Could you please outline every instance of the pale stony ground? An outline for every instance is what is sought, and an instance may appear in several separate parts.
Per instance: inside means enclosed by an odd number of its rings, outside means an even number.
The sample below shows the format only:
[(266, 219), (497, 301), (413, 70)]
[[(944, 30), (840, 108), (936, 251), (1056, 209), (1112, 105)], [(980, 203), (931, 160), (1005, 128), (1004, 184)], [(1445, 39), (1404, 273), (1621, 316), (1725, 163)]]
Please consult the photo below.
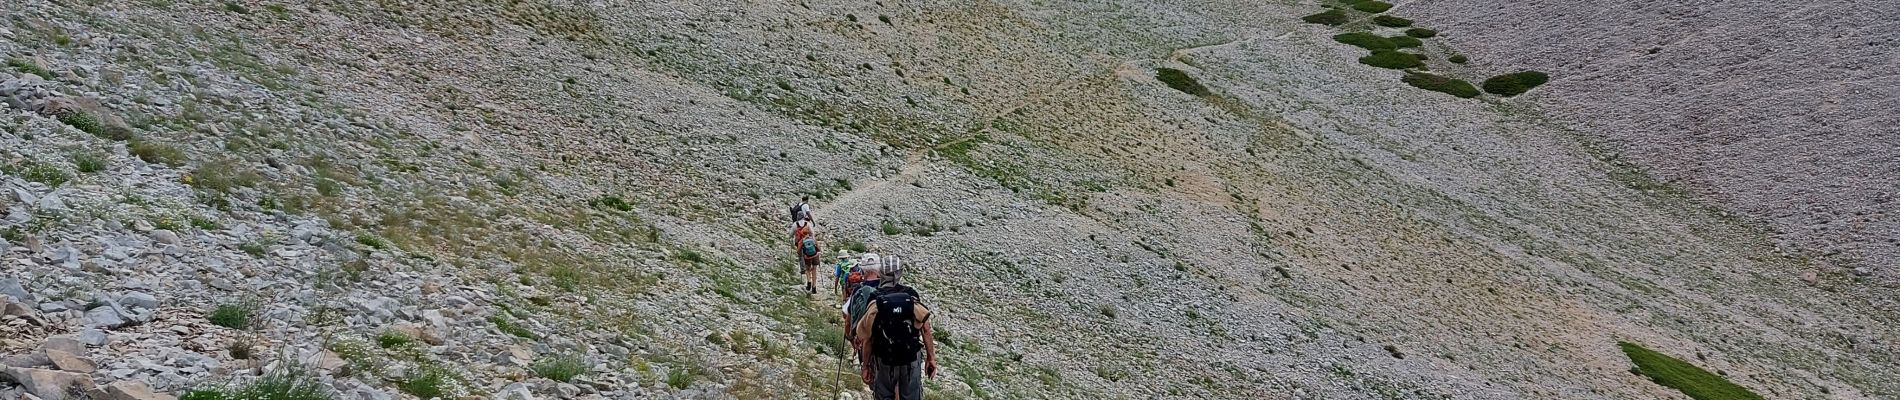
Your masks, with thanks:
[[(933, 398), (1668, 398), (1681, 395), (1631, 375), (1615, 341), (1633, 340), (1719, 371), (1771, 398), (1884, 398), (1896, 396), (1894, 311), (1850, 272), (1775, 252), (1768, 232), (1627, 168), (1530, 101), (1457, 100), (1398, 84), (1395, 72), (1362, 66), (1325, 28), (1296, 22), (1316, 4), (713, 2), (463, 4), (455, 1), (272, 3), (31, 1), (6, 5), (0, 52), (44, 60), (59, 98), (90, 98), (147, 141), (177, 145), (189, 160), (176, 167), (139, 160), (126, 143), (87, 134), (35, 113), (10, 108), (0, 163), (34, 159), (76, 177), (56, 187), (7, 173), (2, 268), (33, 315), (8, 318), (0, 361), (43, 370), (48, 336), (105, 341), (76, 351), (98, 364), (95, 383), (144, 382), (164, 393), (233, 380), (293, 362), (310, 362), (341, 398), (415, 398), (405, 383), (443, 375), (448, 398), (827, 398), (838, 380), (826, 305), (798, 295), (782, 245), (784, 204), (803, 192), (815, 195), (830, 245), (855, 241), (914, 261), (913, 280), (939, 312), (945, 375), (929, 384)], [(215, 304), (257, 303), (259, 327), (242, 331), (209, 325), (203, 317)], [(1154, 81), (1153, 66), (1186, 69), (1217, 94), (1197, 99)], [(572, 355), (591, 370), (570, 384), (535, 377), (528, 366)], [(102, 172), (74, 172), (70, 155), (90, 150), (110, 160)], [(382, 350), (373, 340), (387, 330), (434, 340)], [(258, 178), (229, 188), (204, 180), (246, 171)], [(225, 346), (254, 342), (255, 360), (234, 359)], [(625, 199), (631, 212), (599, 204), (605, 195)], [(26, 389), (0, 386), (0, 399)]]
[(1894, 282), (1900, 275), (1900, 136), (1900, 77), (1890, 72), (1900, 66), (1900, 32), (1891, 25), (1900, 15), (1900, 2), (1808, 1), (1797, 5), (1772, 1), (1704, 3), (1666, 2), (1534, 1), (1499, 4), (1427, 0), (1402, 2), (1390, 13), (1409, 16), (1443, 31), (1442, 41), (1470, 54), (1475, 66), (1497, 70), (1539, 69), (1554, 76), (1550, 85), (1525, 99), (1548, 107), (1554, 117), (1573, 123), (1665, 181), (1679, 184), (1773, 229), (1779, 242), (1791, 250)]

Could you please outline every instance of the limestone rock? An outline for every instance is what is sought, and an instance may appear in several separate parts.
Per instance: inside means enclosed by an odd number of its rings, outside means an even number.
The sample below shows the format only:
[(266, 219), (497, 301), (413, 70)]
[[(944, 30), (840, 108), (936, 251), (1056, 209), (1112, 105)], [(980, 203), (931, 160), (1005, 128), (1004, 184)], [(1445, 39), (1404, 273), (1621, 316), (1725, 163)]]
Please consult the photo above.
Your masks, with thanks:
[(81, 373), (90, 373), (96, 370), (96, 366), (90, 361), (74, 354), (65, 351), (53, 349), (48, 349), (44, 352), (56, 368), (62, 371)]
[(46, 400), (63, 400), (69, 398), (69, 394), (83, 391), (94, 386), (90, 377), (79, 373), (40, 369), (28, 368), (6, 367), (4, 373), (13, 381), (25, 388), (28, 393)]
[(174, 396), (154, 392), (145, 382), (128, 380), (115, 382), (104, 387), (105, 397), (95, 400), (176, 400)]

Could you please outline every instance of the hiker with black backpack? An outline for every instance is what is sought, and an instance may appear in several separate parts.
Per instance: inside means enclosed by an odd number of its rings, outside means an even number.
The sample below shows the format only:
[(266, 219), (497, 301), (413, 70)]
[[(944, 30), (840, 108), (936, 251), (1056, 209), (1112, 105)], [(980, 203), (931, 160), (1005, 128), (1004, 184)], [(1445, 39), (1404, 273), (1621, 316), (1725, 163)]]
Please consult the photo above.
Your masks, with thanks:
[(923, 377), (934, 377), (937, 372), (936, 354), (929, 320), (932, 312), (921, 302), (917, 290), (898, 282), (902, 271), (901, 265), (887, 261), (883, 267), (876, 291), (863, 316), (858, 321), (851, 336), (858, 342), (856, 347), (867, 357), (873, 373), (867, 382), (877, 400), (921, 400), (923, 393)]

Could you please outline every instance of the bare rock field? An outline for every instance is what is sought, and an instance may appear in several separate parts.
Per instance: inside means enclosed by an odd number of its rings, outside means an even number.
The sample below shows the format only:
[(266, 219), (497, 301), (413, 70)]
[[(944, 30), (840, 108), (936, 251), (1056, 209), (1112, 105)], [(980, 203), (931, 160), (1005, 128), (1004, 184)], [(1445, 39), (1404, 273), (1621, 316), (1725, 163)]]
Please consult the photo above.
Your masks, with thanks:
[[(1893, 120), (1888, 57), (1854, 58), (1893, 45), (1874, 12), (1809, 5), (1779, 21), (1813, 18), (1809, 25), (1740, 24), (1763, 13), (1714, 8), (1518, 3), (1475, 10), (1450, 2), (1396, 3), (1376, 18), (1384, 3), (1216, 1), (492, 1), (19, 0), (0, 3), (0, 350), (0, 399), (231, 399), (298, 390), (294, 399), (859, 399), (871, 396), (848, 364), (832, 285), (807, 296), (787, 244), (785, 206), (811, 195), (826, 248), (902, 255), (913, 265), (904, 277), (931, 307), (943, 372), (925, 385), (928, 399), (1680, 399), (1688, 395), (1647, 376), (1628, 346), (1639, 345), (1762, 399), (1887, 399), (1900, 397), (1900, 314), (1891, 285), (1866, 276), (1892, 257)], [(1549, 72), (1549, 83), (1506, 97), (1485, 77), (1525, 70)], [(1688, 19), (1721, 21), (1693, 29), (1605, 25)], [(1785, 40), (1738, 40), (1735, 31), (1786, 29)], [(1825, 119), (1826, 130), (1797, 129), (1809, 117)], [(1338, 20), (1305, 21), (1332, 8)]]

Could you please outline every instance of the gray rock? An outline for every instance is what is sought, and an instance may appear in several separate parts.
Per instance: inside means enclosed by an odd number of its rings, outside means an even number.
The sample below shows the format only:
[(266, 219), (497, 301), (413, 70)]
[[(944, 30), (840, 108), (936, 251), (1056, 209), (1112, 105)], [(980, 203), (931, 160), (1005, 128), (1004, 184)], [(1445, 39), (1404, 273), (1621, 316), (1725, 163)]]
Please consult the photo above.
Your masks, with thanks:
[(154, 310), (158, 309), (159, 303), (158, 299), (152, 295), (142, 292), (130, 292), (124, 296), (119, 300), (122, 305), (140, 309), (150, 310)]
[(96, 370), (96, 365), (91, 361), (69, 352), (55, 349), (47, 349), (45, 352), (48, 358), (58, 370), (79, 373), (90, 373)]
[(179, 244), (180, 238), (176, 233), (165, 229), (158, 229), (150, 232), (149, 235), (153, 240), (159, 243), (170, 245), (174, 245)]
[(96, 347), (103, 346), (109, 342), (109, 335), (102, 330), (94, 329), (85, 329), (72, 336), (73, 338), (84, 345)]
[(126, 380), (113, 383), (107, 386), (104, 391), (105, 395), (95, 400), (175, 400), (175, 397), (154, 392), (146, 383), (139, 381)]
[(41, 345), (39, 349), (52, 351), (55, 350), (77, 355), (78, 354), (85, 354), (86, 348), (82, 342), (69, 335), (60, 335), (47, 338)]
[(120, 314), (116, 307), (106, 306), (98, 307), (86, 312), (84, 326), (92, 328), (104, 328), (109, 329), (122, 327), (128, 325), (129, 323), (124, 316)]
[(521, 382), (516, 382), (508, 385), (494, 395), (495, 400), (536, 400), (528, 384)]
[(10, 276), (8, 277), (0, 277), (0, 295), (6, 295), (23, 302), (34, 302), (35, 298), (28, 292), (24, 289), (16, 278)]
[(77, 373), (41, 369), (6, 367), (4, 373), (21, 386), (25, 388), (28, 393), (46, 400), (63, 400), (68, 398), (68, 393), (91, 388), (94, 384), (89, 376)]

